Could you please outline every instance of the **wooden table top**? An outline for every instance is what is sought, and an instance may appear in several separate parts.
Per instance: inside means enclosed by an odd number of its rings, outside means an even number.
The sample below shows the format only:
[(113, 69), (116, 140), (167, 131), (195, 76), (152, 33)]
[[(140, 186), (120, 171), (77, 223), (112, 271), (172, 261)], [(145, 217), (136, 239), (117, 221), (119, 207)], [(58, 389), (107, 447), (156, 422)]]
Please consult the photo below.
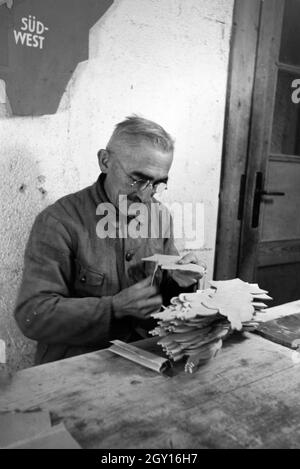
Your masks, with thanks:
[[(2, 385), (0, 395), (0, 411), (31, 411), (35, 409), (50, 411), (53, 423), (63, 421), (70, 432), (83, 448), (141, 448), (145, 449), (172, 448), (300, 448), (300, 364), (293, 362), (291, 350), (253, 334), (240, 334), (230, 338), (217, 357), (192, 375), (184, 373), (182, 364), (175, 368), (169, 376), (162, 375), (113, 354), (108, 349), (20, 371), (6, 385)], [(151, 349), (152, 339), (138, 343), (142, 348)]]

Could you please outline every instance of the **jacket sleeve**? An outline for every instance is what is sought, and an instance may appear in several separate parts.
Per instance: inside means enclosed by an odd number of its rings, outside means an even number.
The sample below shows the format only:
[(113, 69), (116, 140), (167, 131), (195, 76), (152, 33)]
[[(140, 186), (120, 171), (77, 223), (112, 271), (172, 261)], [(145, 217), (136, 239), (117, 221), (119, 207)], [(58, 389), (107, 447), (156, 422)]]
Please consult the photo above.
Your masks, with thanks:
[(113, 319), (112, 306), (112, 297), (108, 296), (99, 298), (95, 297), (77, 298), (72, 298), (72, 283), (74, 276), (74, 257), (71, 236), (63, 224), (49, 213), (42, 212), (36, 219), (30, 234), (25, 253), (23, 276), (15, 309), (15, 318), (24, 335), (34, 340), (51, 344), (64, 344), (85, 346), (96, 345), (108, 340)]

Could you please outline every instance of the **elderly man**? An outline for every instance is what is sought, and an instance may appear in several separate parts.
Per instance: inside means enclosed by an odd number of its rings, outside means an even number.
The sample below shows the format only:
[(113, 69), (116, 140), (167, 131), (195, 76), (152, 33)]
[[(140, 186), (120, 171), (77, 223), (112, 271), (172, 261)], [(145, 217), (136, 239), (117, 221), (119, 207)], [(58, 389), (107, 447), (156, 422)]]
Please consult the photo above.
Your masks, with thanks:
[[(106, 148), (99, 151), (98, 156), (101, 173), (96, 183), (78, 192), (64, 197), (43, 211), (36, 219), (26, 247), (23, 277), (15, 310), (15, 317), (20, 328), (26, 336), (38, 342), (36, 357), (36, 364), (57, 360), (107, 347), (110, 340), (117, 338), (126, 341), (136, 340), (145, 336), (145, 332), (154, 324), (150, 318), (151, 313), (160, 309), (162, 302), (167, 303), (171, 297), (182, 291), (193, 291), (200, 277), (190, 273), (166, 272), (153, 285), (152, 278), (154, 264), (142, 261), (144, 257), (158, 253), (165, 254), (178, 254), (174, 245), (171, 226), (162, 226), (158, 223), (163, 206), (156, 201), (154, 194), (166, 188), (174, 150), (173, 140), (163, 128), (155, 123), (133, 115), (117, 125)], [(128, 226), (137, 218), (136, 204), (143, 204), (151, 214), (147, 222), (154, 231), (150, 229), (148, 236), (142, 236), (140, 220), (136, 225), (136, 234), (129, 230), (124, 234), (124, 227)], [(189, 253), (181, 259), (181, 263), (199, 263), (193, 253)], [(108, 213), (116, 215), (114, 220), (110, 217), (108, 223), (106, 218)]]

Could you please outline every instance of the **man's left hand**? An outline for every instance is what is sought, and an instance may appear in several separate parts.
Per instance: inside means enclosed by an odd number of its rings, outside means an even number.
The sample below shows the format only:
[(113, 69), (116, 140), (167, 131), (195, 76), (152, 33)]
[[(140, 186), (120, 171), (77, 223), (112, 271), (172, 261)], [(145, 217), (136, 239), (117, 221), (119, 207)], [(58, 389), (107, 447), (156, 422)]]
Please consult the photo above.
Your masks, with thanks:
[(181, 265), (192, 263), (200, 266), (203, 268), (202, 272), (194, 272), (175, 270), (170, 273), (171, 277), (177, 282), (180, 287), (186, 288), (198, 282), (203, 276), (206, 271), (207, 267), (205, 263), (197, 258), (194, 252), (189, 252), (180, 258), (177, 262), (180, 266)]

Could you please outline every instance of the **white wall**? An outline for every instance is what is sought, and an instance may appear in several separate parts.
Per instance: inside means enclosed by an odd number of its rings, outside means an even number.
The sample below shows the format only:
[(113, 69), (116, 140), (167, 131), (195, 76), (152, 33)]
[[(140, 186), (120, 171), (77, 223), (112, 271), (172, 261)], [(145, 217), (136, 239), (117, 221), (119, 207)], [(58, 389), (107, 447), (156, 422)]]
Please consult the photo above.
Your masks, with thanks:
[(212, 273), (214, 256), (226, 87), (233, 0), (115, 0), (114, 4), (90, 32), (90, 60), (79, 65), (63, 97), (57, 115), (34, 118), (3, 118), (0, 122), (0, 266), (0, 337), (8, 342), (11, 368), (28, 365), (32, 356), (32, 345), (17, 331), (12, 315), (13, 307), (22, 269), (22, 259), (27, 236), (35, 216), (41, 209), (66, 193), (75, 191), (95, 181), (98, 175), (96, 152), (106, 144), (114, 125), (128, 115), (138, 113), (163, 125), (176, 138), (176, 152), (166, 201), (203, 202), (205, 211), (205, 244), (197, 251), (209, 263), (209, 277)]

